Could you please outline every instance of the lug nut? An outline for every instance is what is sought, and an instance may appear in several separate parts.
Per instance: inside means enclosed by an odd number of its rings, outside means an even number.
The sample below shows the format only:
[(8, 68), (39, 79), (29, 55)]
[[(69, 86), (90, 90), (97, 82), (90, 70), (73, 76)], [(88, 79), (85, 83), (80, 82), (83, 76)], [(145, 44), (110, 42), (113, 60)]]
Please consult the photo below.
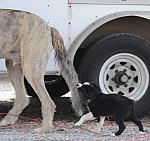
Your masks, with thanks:
[(131, 76), (128, 76), (128, 79), (131, 79)]
[(115, 70), (115, 73), (119, 72), (117, 71), (119, 70)]
[(124, 84), (124, 87), (128, 87), (128, 84)]
[(112, 77), (111, 80), (114, 81), (115, 81), (114, 77)]

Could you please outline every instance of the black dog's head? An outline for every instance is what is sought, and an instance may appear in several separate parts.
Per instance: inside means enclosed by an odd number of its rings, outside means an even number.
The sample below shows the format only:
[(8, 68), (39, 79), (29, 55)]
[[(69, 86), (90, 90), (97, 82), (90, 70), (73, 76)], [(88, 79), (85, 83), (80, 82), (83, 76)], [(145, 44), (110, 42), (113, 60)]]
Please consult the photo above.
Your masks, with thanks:
[(79, 93), (82, 98), (83, 101), (85, 101), (93, 99), (95, 96), (96, 95), (101, 92), (100, 88), (94, 83), (90, 82), (86, 82), (82, 83), (79, 83), (77, 86)]

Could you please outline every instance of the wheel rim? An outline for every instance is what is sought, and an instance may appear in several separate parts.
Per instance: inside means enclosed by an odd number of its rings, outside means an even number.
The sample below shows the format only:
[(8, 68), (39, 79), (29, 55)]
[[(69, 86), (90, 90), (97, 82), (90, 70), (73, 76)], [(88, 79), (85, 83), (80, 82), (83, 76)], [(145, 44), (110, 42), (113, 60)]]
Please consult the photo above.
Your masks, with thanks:
[(149, 83), (149, 73), (147, 68), (144, 62), (138, 57), (132, 54), (128, 53), (120, 53), (115, 55), (114, 55), (107, 59), (102, 66), (99, 77), (99, 83), (101, 88), (104, 93), (114, 93), (126, 96), (136, 101), (140, 99), (145, 93), (148, 87)]

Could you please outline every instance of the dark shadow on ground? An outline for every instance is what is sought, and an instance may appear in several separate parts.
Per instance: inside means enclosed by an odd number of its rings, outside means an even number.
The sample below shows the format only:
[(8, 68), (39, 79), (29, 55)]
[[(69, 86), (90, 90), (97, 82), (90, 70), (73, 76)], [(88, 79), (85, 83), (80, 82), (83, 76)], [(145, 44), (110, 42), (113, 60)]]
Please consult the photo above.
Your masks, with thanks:
[[(74, 112), (71, 106), (71, 102), (69, 97), (56, 97), (58, 98), (53, 98), (54, 101), (56, 105), (56, 111), (54, 119), (54, 121), (66, 120), (67, 121), (76, 121), (77, 119), (77, 117), (76, 117)], [(30, 103), (24, 110), (21, 115), (22, 116), (34, 118), (41, 118), (41, 105), (38, 99), (39, 98), (31, 98)], [(13, 102), (1, 101), (0, 102), (0, 113), (7, 113), (11, 108), (13, 104)], [(3, 117), (5, 116), (1, 114), (0, 119)]]

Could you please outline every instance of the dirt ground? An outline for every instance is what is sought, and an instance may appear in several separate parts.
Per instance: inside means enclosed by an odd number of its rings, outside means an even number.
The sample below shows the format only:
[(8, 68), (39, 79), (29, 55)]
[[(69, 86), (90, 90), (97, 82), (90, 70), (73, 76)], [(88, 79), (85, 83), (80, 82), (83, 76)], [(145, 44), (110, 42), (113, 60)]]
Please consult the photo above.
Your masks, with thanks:
[[(121, 136), (117, 137), (112, 136), (112, 132), (113, 134), (118, 128), (114, 121), (106, 121), (103, 128), (102, 129), (98, 131), (94, 129), (97, 123), (93, 121), (85, 123), (83, 126), (78, 128), (74, 127), (74, 124), (79, 118), (75, 116), (75, 115), (71, 107), (71, 103), (69, 97), (61, 97), (59, 98), (54, 98), (57, 107), (54, 119), (54, 124), (56, 129), (54, 132), (46, 134), (37, 134), (32, 131), (33, 128), (37, 128), (39, 125), (41, 121), (41, 106), (39, 100), (36, 98), (31, 98), (31, 101), (29, 106), (24, 110), (16, 124), (6, 127), (1, 127), (0, 130), (0, 141), (29, 141), (27, 140), (34, 141), (88, 141), (150, 141), (150, 118), (146, 117), (142, 119), (141, 119), (143, 123), (145, 131), (145, 134), (140, 134), (136, 126), (130, 122), (126, 122), (127, 127), (123, 134)], [(7, 74), (0, 74), (0, 118), (1, 120), (11, 107), (12, 107), (14, 99), (14, 90), (10, 81)]]

